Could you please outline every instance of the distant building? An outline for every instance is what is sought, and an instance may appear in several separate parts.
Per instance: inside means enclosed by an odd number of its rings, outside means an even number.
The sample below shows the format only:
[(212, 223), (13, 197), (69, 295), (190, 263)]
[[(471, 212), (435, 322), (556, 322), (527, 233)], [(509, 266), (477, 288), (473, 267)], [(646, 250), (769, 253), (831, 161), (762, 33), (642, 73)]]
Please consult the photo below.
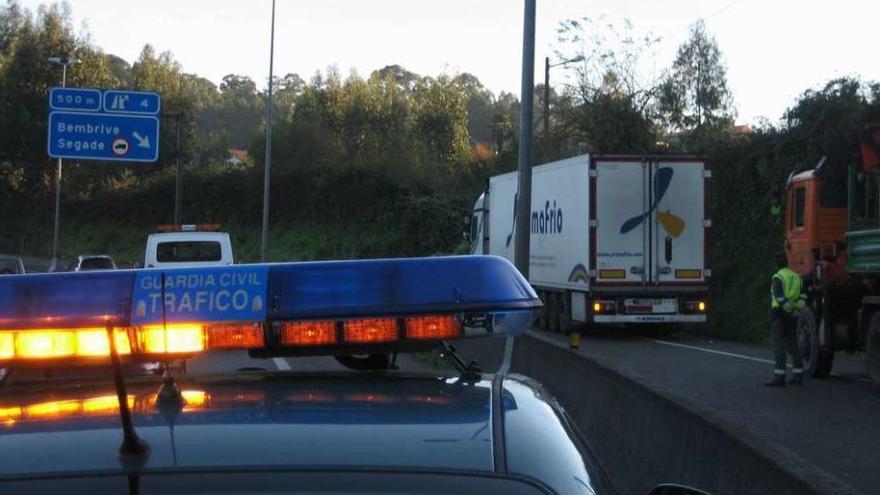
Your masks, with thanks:
[(746, 124), (741, 124), (739, 125), (734, 125), (730, 128), (729, 133), (734, 136), (744, 136), (752, 134), (753, 130), (751, 129), (750, 125)]
[(248, 159), (248, 155), (247, 150), (230, 148), (228, 150), (229, 156), (226, 161), (227, 164), (232, 165), (241, 165), (245, 163)]

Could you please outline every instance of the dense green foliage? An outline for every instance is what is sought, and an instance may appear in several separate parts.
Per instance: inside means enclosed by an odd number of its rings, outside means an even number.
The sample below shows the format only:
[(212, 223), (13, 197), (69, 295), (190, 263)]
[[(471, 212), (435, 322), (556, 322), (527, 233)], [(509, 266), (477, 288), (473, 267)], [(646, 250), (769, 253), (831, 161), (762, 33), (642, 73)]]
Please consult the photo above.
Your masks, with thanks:
[[(182, 221), (220, 223), (232, 234), (237, 260), (258, 260), (266, 111), (266, 91), (248, 77), (229, 73), (219, 85), (183, 70), (170, 53), (157, 53), (148, 44), (133, 64), (98, 49), (72, 27), (66, 6), (55, 4), (31, 14), (12, 1), (0, 9), (0, 251), (46, 257), (51, 237), (54, 162), (45, 155), (47, 89), (60, 83), (60, 67), (47, 62), (50, 56), (69, 55), (82, 60), (68, 69), (68, 85), (156, 90), (164, 99), (160, 159), (156, 165), (126, 166), (105, 163), (66, 161), (62, 195), (61, 256), (66, 257), (87, 252), (111, 253), (124, 265), (141, 259), (145, 236), (158, 224), (172, 222), (176, 158), (182, 161)], [(766, 338), (767, 293), (772, 255), (782, 244), (782, 225), (769, 213), (774, 196), (792, 170), (813, 166), (822, 155), (829, 156), (828, 179), (833, 182), (856, 155), (856, 138), (863, 122), (880, 121), (880, 86), (844, 78), (803, 94), (779, 123), (745, 131), (732, 127), (732, 109), (721, 49), (701, 24), (696, 25), (666, 72), (650, 77), (640, 71), (658, 38), (637, 32), (630, 23), (618, 29), (601, 20), (575, 19), (560, 24), (556, 60), (577, 60), (552, 75), (569, 82), (554, 84), (549, 97), (550, 129), (543, 129), (544, 87), (536, 87), (536, 162), (587, 152), (649, 153), (668, 152), (704, 154), (713, 165), (712, 203), (713, 334), (753, 340)], [(354, 73), (344, 77), (332, 69), (307, 81), (292, 73), (274, 80), (270, 256), (276, 260), (346, 258), (448, 253), (461, 248), (460, 223), (489, 175), (514, 169), (519, 102), (511, 93), (492, 94), (473, 74), (423, 76), (391, 64), (364, 77)], [(247, 148), (250, 158), (242, 164), (228, 164), (229, 148)], [(175, 143), (179, 124), (181, 133), (180, 150)]]

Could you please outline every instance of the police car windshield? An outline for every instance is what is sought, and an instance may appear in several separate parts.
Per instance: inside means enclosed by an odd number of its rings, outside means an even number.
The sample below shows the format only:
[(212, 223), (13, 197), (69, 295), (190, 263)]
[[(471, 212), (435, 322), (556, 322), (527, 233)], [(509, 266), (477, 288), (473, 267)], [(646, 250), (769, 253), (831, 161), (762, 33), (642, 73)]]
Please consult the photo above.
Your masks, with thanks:
[(157, 251), (157, 260), (160, 262), (207, 262), (220, 261), (222, 256), (220, 243), (215, 241), (177, 241), (175, 242), (163, 242), (158, 244)]

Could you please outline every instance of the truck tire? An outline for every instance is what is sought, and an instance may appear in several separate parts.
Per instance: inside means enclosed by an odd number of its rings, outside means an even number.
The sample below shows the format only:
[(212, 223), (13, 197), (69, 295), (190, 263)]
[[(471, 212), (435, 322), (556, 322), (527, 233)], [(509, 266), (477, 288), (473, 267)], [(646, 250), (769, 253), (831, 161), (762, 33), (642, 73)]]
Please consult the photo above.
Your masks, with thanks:
[(880, 311), (873, 313), (870, 320), (868, 330), (866, 350), (866, 363), (867, 371), (872, 383), (876, 386), (880, 386)]
[(542, 331), (549, 331), (549, 324), (550, 302), (548, 298), (549, 293), (545, 291), (539, 291), (538, 294), (543, 303), (543, 307), (539, 313), (537, 324), (538, 328)]
[(559, 314), (559, 323), (560, 331), (566, 335), (570, 335), (572, 324), (571, 311), (570, 296), (567, 292), (559, 293), (560, 309)]
[[(797, 325), (796, 337), (799, 351), (804, 361), (804, 371), (807, 376), (815, 378), (826, 378), (832, 369), (834, 354), (833, 347), (830, 334), (824, 317), (817, 319), (817, 312), (811, 307), (807, 306), (800, 314)], [(823, 337), (824, 344), (820, 344), (820, 336)]]
[(560, 315), (562, 308), (560, 293), (555, 292), (548, 292), (548, 299), (550, 302), (548, 314), (549, 326), (550, 332), (555, 333), (561, 332)]

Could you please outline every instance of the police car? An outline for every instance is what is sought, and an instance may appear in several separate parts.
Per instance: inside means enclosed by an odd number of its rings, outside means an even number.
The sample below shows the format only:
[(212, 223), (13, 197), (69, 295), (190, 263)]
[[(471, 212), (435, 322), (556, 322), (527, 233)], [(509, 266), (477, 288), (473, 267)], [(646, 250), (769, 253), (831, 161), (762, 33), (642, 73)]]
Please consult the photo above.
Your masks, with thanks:
[[(457, 357), (449, 341), (482, 336), (517, 336), (528, 329), (542, 304), (528, 284), (505, 259), (491, 257), (440, 258), (243, 265), (214, 267), (0, 276), (0, 365), (16, 370), (45, 369), (84, 365), (101, 366), (107, 372), (90, 378), (16, 381), (14, 373), (0, 391), (0, 493), (235, 493), (566, 494), (613, 493), (613, 487), (563, 411), (538, 383), (519, 375), (483, 374)], [(318, 373), (251, 371), (212, 376), (129, 376), (123, 365), (145, 361), (165, 361), (244, 348), (254, 358), (321, 355), (379, 355), (439, 348), (457, 368), (450, 374), (380, 370)], [(664, 486), (655, 493), (692, 493), (681, 487)]]

